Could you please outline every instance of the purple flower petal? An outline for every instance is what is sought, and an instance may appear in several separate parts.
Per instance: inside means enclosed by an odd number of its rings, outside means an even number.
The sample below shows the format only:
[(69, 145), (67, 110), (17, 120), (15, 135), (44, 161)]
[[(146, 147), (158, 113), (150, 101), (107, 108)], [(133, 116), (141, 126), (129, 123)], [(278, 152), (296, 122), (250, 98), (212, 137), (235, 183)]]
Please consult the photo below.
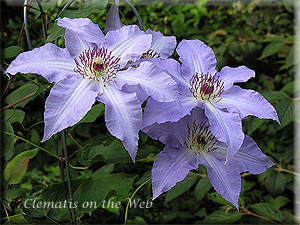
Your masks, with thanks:
[(53, 44), (49, 43), (41, 47), (35, 49), (31, 51), (20, 53), (15, 60), (11, 62), (10, 66), (7, 68), (6, 72), (13, 75), (19, 72), (22, 73), (34, 73), (39, 74), (46, 78), (50, 82), (57, 82), (63, 79), (68, 76), (77, 74), (74, 71), (75, 66), (75, 62), (66, 49), (62, 49)]
[(138, 134), (141, 128), (142, 116), (141, 104), (135, 93), (127, 93), (123, 91), (119, 90), (110, 84), (107, 84), (102, 95), (97, 97), (98, 101), (105, 103), (105, 117), (106, 125), (110, 133), (114, 136), (121, 140), (125, 148), (129, 153), (129, 154), (134, 162), (137, 152), (139, 135)]
[(188, 129), (187, 128), (187, 117), (183, 117), (183, 118), (176, 122), (167, 122), (162, 124), (158, 124), (156, 123), (148, 127), (142, 129), (142, 131), (146, 133), (153, 139), (159, 140), (159, 141), (168, 146), (181, 148), (180, 147), (184, 146), (184, 145), (186, 138)]
[(155, 160), (152, 171), (152, 179), (153, 199), (157, 198), (160, 194), (169, 190), (178, 182), (182, 181), (184, 179), (191, 169), (197, 169), (198, 167), (196, 157), (193, 152), (186, 149), (178, 149), (170, 147), (166, 147), (162, 152), (158, 154)]
[[(264, 172), (269, 168), (275, 164), (264, 154), (262, 152), (257, 145), (254, 140), (250, 137), (245, 135), (245, 137), (243, 143), (241, 147), (230, 160), (229, 162), (238, 167), (240, 172), (246, 172), (248, 171), (253, 174), (259, 174)], [(224, 144), (218, 146), (218, 149), (210, 153), (212, 155), (222, 161), (225, 161), (227, 154), (228, 147)]]
[(65, 44), (70, 53), (73, 57), (77, 56), (85, 50), (91, 48), (96, 46), (91, 43), (98, 45), (100, 45), (104, 40), (104, 36), (98, 25), (94, 24), (90, 19), (86, 18), (70, 19), (65, 17), (63, 18), (58, 18), (57, 25), (62, 27), (66, 29), (65, 34)]
[(173, 122), (175, 122), (186, 115), (190, 114), (191, 110), (199, 104), (193, 96), (187, 96), (179, 95), (179, 101), (181, 104), (181, 106), (179, 105), (175, 102), (167, 102), (161, 103), (156, 101), (151, 98), (148, 99), (147, 104), (144, 111), (143, 123), (143, 127), (146, 127), (151, 125), (155, 123), (164, 123), (168, 121)]
[(259, 93), (252, 90), (245, 90), (236, 85), (223, 92), (221, 101), (215, 104), (222, 108), (226, 108), (230, 111), (237, 111), (240, 113), (241, 119), (249, 115), (253, 115), (260, 118), (271, 119), (276, 120), (279, 124), (279, 120), (276, 111), (272, 105)]
[(159, 54), (161, 58), (166, 58), (172, 55), (176, 46), (176, 40), (175, 36), (164, 36), (161, 32), (157, 31), (153, 31), (149, 29), (145, 32), (148, 34), (151, 34), (152, 36), (152, 43), (150, 49), (155, 50), (153, 51)]
[(219, 160), (210, 153), (202, 153), (198, 158), (199, 162), (207, 168), (208, 176), (212, 185), (217, 192), (226, 200), (230, 202), (238, 209), (238, 201), (239, 195), (241, 188), (241, 183), (240, 172), (237, 168), (234, 163), (230, 161), (225, 165), (223, 160)]
[(61, 82), (56, 83), (51, 90), (45, 104), (44, 123), (45, 123), (44, 136), (42, 142), (46, 141), (54, 134), (66, 128), (75, 124), (82, 119), (87, 112), (88, 112), (95, 101), (95, 99), (99, 92), (99, 88), (96, 82), (92, 80), (84, 79), (79, 76), (73, 76), (75, 77), (63, 79)]
[(113, 56), (121, 58), (120, 63), (121, 69), (125, 66), (129, 60), (135, 61), (141, 57), (142, 53), (147, 52), (151, 44), (151, 35), (144, 32), (139, 29), (136, 25), (131, 25), (129, 26), (125, 26), (117, 30), (110, 31), (106, 34), (105, 38), (104, 47), (111, 51)]
[(243, 82), (247, 81), (248, 80), (252, 77), (255, 77), (255, 71), (254, 71), (250, 69), (245, 66), (240, 66), (236, 68), (233, 68), (226, 66), (222, 68), (220, 72), (216, 73), (220, 76), (220, 78), (224, 83), (224, 90), (225, 90), (233, 86), (234, 83)]
[(182, 63), (182, 76), (188, 81), (190, 80), (193, 75), (197, 72), (198, 74), (205, 73), (209, 73), (213, 74), (217, 71), (215, 70), (216, 64), (216, 59), (214, 54), (211, 48), (206, 45), (202, 41), (198, 40), (182, 40), (179, 44), (176, 51), (180, 57), (179, 59)]
[(123, 86), (124, 84), (133, 85), (139, 85), (148, 96), (150, 96), (157, 101), (161, 102), (165, 102), (178, 101), (178, 89), (175, 81), (167, 74), (153, 64), (149, 62), (143, 62), (138, 68), (134, 68), (130, 67), (126, 70), (118, 72), (116, 81), (118, 85)]
[(242, 126), (241, 119), (238, 113), (233, 111), (229, 113), (223, 109), (217, 107), (209, 102), (205, 101), (205, 113), (209, 120), (210, 126), (211, 126), (211, 130), (214, 135), (218, 140), (227, 144), (229, 148), (227, 157), (226, 162), (238, 151), (242, 144), (244, 138), (244, 134), (242, 130)]
[(122, 24), (120, 20), (119, 13), (118, 4), (114, 3), (110, 8), (107, 15), (105, 27), (105, 31), (106, 33), (113, 30), (116, 30), (124, 26), (124, 24)]

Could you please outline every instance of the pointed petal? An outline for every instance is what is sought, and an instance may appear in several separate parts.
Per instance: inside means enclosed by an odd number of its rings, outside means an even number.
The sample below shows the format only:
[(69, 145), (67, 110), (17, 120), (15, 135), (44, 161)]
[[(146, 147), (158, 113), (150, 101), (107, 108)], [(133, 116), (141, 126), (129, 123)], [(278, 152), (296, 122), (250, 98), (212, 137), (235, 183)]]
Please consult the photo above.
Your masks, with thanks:
[(78, 75), (74, 72), (75, 64), (73, 59), (70, 55), (68, 51), (65, 49), (60, 48), (53, 44), (49, 43), (41, 47), (36, 48), (31, 51), (24, 52), (19, 54), (15, 60), (11, 62), (10, 66), (7, 68), (6, 72), (14, 75), (19, 72), (22, 73), (34, 73), (39, 74), (46, 78), (50, 82), (57, 82), (68, 76), (73, 75)]
[(242, 130), (242, 126), (241, 119), (238, 112), (227, 112), (223, 109), (217, 107), (211, 103), (205, 100), (205, 113), (209, 120), (210, 126), (211, 126), (211, 130), (215, 137), (220, 141), (226, 143), (229, 148), (227, 155), (227, 161), (239, 150), (242, 144), (244, 138), (244, 134)]
[(77, 56), (85, 50), (89, 48), (95, 47), (95, 45), (100, 45), (104, 40), (104, 36), (98, 25), (94, 24), (90, 19), (86, 18), (82, 18), (70, 19), (66, 17), (62, 18), (58, 18), (57, 25), (66, 29), (65, 34), (65, 44), (70, 53), (73, 57)]
[(68, 78), (64, 79), (60, 82), (56, 83), (51, 90), (45, 104), (44, 123), (45, 123), (44, 136), (42, 142), (46, 141), (54, 134), (68, 127), (73, 125), (82, 119), (87, 112), (88, 112), (95, 101), (95, 99), (99, 92), (97, 83), (92, 80), (86, 80), (79, 76), (75, 76), (70, 79)]
[(179, 95), (179, 101), (181, 104), (181, 106), (179, 105), (175, 102), (167, 102), (161, 103), (156, 101), (151, 98), (148, 99), (144, 112), (143, 123), (143, 127), (146, 127), (156, 123), (175, 122), (186, 115), (190, 114), (190, 112), (193, 108), (197, 106), (198, 102), (192, 97), (194, 96), (187, 96)]
[(110, 31), (106, 34), (105, 38), (104, 47), (111, 51), (113, 56), (121, 58), (119, 63), (122, 69), (126, 65), (129, 60), (135, 61), (141, 57), (142, 53), (147, 52), (151, 44), (152, 39), (150, 34), (146, 34), (142, 31), (135, 25), (131, 25), (129, 26), (125, 26), (117, 30)]
[(119, 90), (110, 84), (107, 84), (104, 88), (103, 95), (97, 97), (98, 101), (105, 103), (105, 117), (106, 125), (110, 133), (114, 136), (121, 140), (125, 148), (128, 152), (134, 162), (137, 152), (139, 135), (138, 137), (138, 133), (141, 128), (142, 115), (141, 104), (140, 102), (134, 93), (127, 93), (121, 90)]
[(182, 74), (188, 82), (191, 78), (193, 74), (194, 75), (197, 71), (198, 74), (205, 73), (211, 73), (213, 74), (217, 71), (215, 70), (216, 64), (216, 59), (214, 53), (210, 47), (209, 47), (203, 42), (199, 40), (182, 40), (179, 44), (177, 48), (177, 52), (180, 57), (179, 59), (182, 63)]
[(198, 158), (200, 163), (206, 167), (207, 169), (208, 176), (212, 185), (217, 192), (226, 200), (230, 202), (238, 209), (238, 200), (241, 188), (241, 183), (240, 172), (236, 166), (230, 161), (224, 166), (224, 161), (219, 160), (209, 153), (202, 153)]
[(240, 66), (236, 68), (233, 68), (226, 66), (222, 68), (220, 72), (216, 73), (220, 76), (220, 78), (224, 83), (224, 90), (225, 90), (233, 86), (234, 83), (244, 82), (248, 80), (252, 77), (255, 77), (255, 71), (254, 71), (250, 69), (245, 66)]
[(236, 110), (240, 113), (241, 119), (249, 115), (253, 115), (259, 117), (259, 118), (270, 119), (276, 120), (279, 124), (279, 120), (275, 108), (259, 93), (252, 90), (247, 90), (243, 89), (238, 86), (234, 85), (234, 86), (223, 92), (221, 101), (216, 104), (220, 107), (226, 107), (229, 111), (233, 110), (236, 111)]
[(116, 81), (121, 87), (125, 84), (132, 85), (139, 85), (148, 96), (150, 96), (157, 101), (161, 102), (165, 102), (178, 101), (178, 90), (176, 82), (167, 74), (153, 64), (149, 62), (142, 62), (138, 68), (129, 67), (127, 70), (120, 71), (118, 72)]
[(184, 146), (185, 141), (187, 136), (188, 129), (187, 128), (187, 120), (188, 120), (187, 116), (185, 116), (178, 121), (176, 122), (168, 122), (160, 124), (156, 123), (148, 127), (142, 129), (142, 131), (146, 133), (153, 139), (159, 140), (159, 141), (168, 146), (172, 147), (176, 147), (180, 148), (180, 147)]
[(110, 8), (107, 15), (105, 27), (105, 31), (106, 33), (113, 30), (116, 30), (124, 26), (125, 25), (121, 23), (119, 15), (119, 11), (118, 6), (117, 4), (113, 4)]
[[(241, 147), (231, 159), (230, 162), (231, 162), (237, 167), (238, 167), (240, 172), (246, 172), (248, 171), (253, 174), (259, 174), (264, 172), (269, 168), (275, 164), (270, 160), (268, 158), (265, 154), (264, 155), (255, 142), (251, 137), (245, 135), (245, 137), (243, 143)], [(226, 161), (225, 160), (227, 153), (228, 147), (224, 144), (223, 144), (219, 146), (217, 150), (211, 152), (210, 154), (222, 161)]]
[(161, 58), (166, 58), (172, 55), (176, 46), (176, 40), (175, 36), (164, 36), (161, 32), (157, 31), (153, 31), (149, 29), (146, 32), (147, 34), (151, 34), (152, 36), (152, 43), (150, 49), (154, 50), (154, 52), (159, 53)]
[(161, 194), (171, 189), (176, 183), (181, 181), (184, 179), (191, 169), (197, 169), (198, 167), (196, 160), (195, 154), (193, 152), (186, 149), (178, 149), (170, 147), (166, 147), (162, 152), (158, 154), (155, 160), (152, 171), (152, 181), (153, 199), (157, 198)]

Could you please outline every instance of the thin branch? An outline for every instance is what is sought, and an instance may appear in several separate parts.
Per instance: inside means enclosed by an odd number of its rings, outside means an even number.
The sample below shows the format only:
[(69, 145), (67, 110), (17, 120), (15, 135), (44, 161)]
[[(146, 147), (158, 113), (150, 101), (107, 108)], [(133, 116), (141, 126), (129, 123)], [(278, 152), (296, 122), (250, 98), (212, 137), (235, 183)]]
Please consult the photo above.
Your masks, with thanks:
[(5, 110), (23, 101), (33, 96), (36, 92), (34, 92), (28, 95), (13, 103), (7, 106), (6, 106), (0, 110), (1, 111)]
[(24, 24), (26, 37), (29, 50), (33, 49), (32, 48), (29, 32), (28, 27), (27, 12), (28, 14), (28, 6), (31, 5), (32, 1), (33, 0), (31, 0), (29, 4), (28, 5), (28, 0), (24, 0)]
[(41, 14), (42, 22), (43, 34), (44, 44), (46, 43), (47, 35), (47, 29), (45, 21), (45, 15), (43, 11), (42, 4), (41, 6), (40, 0), (36, 0), (37, 3), (39, 7)]

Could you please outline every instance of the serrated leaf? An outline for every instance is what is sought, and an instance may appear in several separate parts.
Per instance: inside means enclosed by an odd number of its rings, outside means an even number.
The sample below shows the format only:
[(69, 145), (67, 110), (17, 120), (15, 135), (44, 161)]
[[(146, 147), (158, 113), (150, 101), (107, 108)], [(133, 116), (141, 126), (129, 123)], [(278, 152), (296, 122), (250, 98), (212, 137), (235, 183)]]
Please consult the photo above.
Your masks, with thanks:
[(242, 213), (235, 210), (228, 210), (227, 213), (225, 209), (221, 209), (214, 212), (207, 216), (201, 223), (202, 224), (232, 224), (237, 221), (242, 217)]
[(1, 57), (4, 58), (11, 58), (15, 57), (24, 50), (22, 49), (24, 48), (22, 48), (18, 46), (11, 46), (9, 47), (8, 47), (2, 50), (1, 53)]
[[(130, 175), (123, 173), (119, 173), (117, 174), (111, 174), (94, 180), (90, 180), (86, 182), (79, 186), (74, 194), (74, 198), (78, 203), (78, 208), (83, 212), (90, 212), (94, 210), (100, 206), (107, 195), (109, 193), (113, 191), (119, 196), (123, 196), (127, 194), (132, 187), (135, 177), (134, 175)], [(84, 207), (86, 203), (94, 203), (96, 204), (91, 204)]]
[(213, 201), (222, 205), (232, 205), (230, 206), (234, 207), (231, 203), (225, 200), (219, 193), (215, 192), (211, 193), (207, 193), (208, 198)]
[[(38, 88), (38, 86), (34, 84), (26, 84), (16, 90), (6, 97), (5, 102), (9, 105), (16, 102), (29, 95), (34, 93)], [(15, 107), (23, 107), (33, 98), (31, 97), (30, 97), (25, 100), (24, 100), (20, 102), (13, 106)]]
[(285, 39), (284, 40), (284, 35), (279, 35), (281, 36), (275, 36), (269, 37), (263, 40), (262, 42), (277, 42), (275, 41), (279, 42), (283, 42)]
[(283, 216), (281, 212), (273, 207), (271, 204), (267, 203), (259, 203), (251, 205), (250, 204), (250, 208), (252, 208), (254, 212), (262, 216), (272, 220), (274, 221), (278, 221), (282, 222), (283, 220)]
[(274, 200), (270, 201), (270, 202), (273, 206), (273, 207), (279, 210), (281, 207), (285, 205), (289, 202), (290, 202), (290, 198), (289, 200), (287, 197), (281, 196), (276, 197)]
[(262, 126), (262, 124), (267, 120), (263, 119), (260, 119), (256, 117), (250, 117), (249, 119), (248, 117), (247, 130), (247, 134), (250, 135), (257, 129)]
[(197, 176), (189, 174), (188, 174), (186, 178), (180, 182), (177, 183), (172, 189), (167, 192), (166, 198), (166, 202), (168, 202), (178, 197), (190, 189), (195, 183), (198, 179)]
[(274, 54), (281, 50), (285, 45), (286, 44), (282, 41), (276, 41), (269, 43), (264, 49), (261, 56), (260, 56), (259, 60), (261, 60)]
[(279, 101), (283, 99), (289, 99), (289, 95), (286, 93), (282, 91), (270, 91), (266, 92), (263, 92), (262, 95), (269, 101), (267, 102), (274, 103), (277, 101)]
[(286, 184), (285, 176), (281, 173), (273, 171), (271, 171), (267, 177), (265, 182), (265, 186), (267, 190), (271, 195), (275, 196), (283, 192), (284, 192)]
[[(14, 137), (10, 135), (5, 134), (1, 134), (1, 157), (6, 156), (12, 152), (14, 148)], [(1, 125), (1, 131), (3, 131), (9, 133), (14, 134), (14, 131), (10, 123), (11, 122), (5, 122), (5, 123)]]
[(36, 149), (31, 150), (25, 151), (24, 151), (13, 158), (7, 165), (3, 173), (3, 176), (7, 183), (10, 184), (18, 184), (24, 175), (27, 169), (29, 160), (33, 158), (37, 153), (40, 150)]
[(200, 201), (210, 189), (212, 186), (209, 179), (207, 178), (209, 177), (204, 177), (200, 179), (197, 184), (194, 191), (194, 195), (196, 199), (196, 201)]
[(284, 127), (294, 120), (295, 111), (297, 102), (292, 100), (293, 99), (283, 99), (277, 104), (276, 108), (277, 114), (278, 112), (279, 119), (281, 123), (281, 127), (279, 128), (283, 128)]

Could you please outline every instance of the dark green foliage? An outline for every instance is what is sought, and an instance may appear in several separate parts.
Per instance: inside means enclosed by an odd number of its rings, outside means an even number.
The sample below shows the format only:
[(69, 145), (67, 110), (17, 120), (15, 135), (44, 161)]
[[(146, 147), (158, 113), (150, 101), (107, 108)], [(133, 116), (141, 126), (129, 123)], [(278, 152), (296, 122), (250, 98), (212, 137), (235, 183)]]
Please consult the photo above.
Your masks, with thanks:
[[(294, 216), (293, 137), (294, 123), (299, 122), (294, 116), (295, 109), (300, 100), (294, 98), (294, 93), (299, 91), (294, 89), (294, 29), (293, 24), (294, 10), (287, 0), (271, 5), (264, 5), (255, 0), (246, 5), (239, 0), (227, 5), (214, 5), (209, 1), (200, 1), (194, 4), (177, 4), (167, 5), (160, 2), (144, 5), (133, 2), (142, 18), (145, 29), (160, 31), (165, 35), (175, 35), (178, 43), (183, 39), (200, 39), (213, 49), (218, 61), (218, 71), (225, 65), (235, 67), (244, 65), (256, 71), (256, 77), (240, 85), (244, 88), (258, 91), (276, 108), (281, 122), (281, 126), (274, 121), (258, 119), (250, 116), (243, 121), (244, 132), (253, 138), (261, 149), (276, 165), (262, 174), (256, 175), (242, 174), (242, 188), (239, 201), (239, 211), (215, 192), (208, 179), (205, 167), (199, 166), (198, 171), (193, 171), (182, 181), (169, 191), (153, 201), (151, 207), (130, 207), (128, 214), (128, 223), (137, 224), (186, 224), (198, 223), (207, 224), (255, 224), (272, 223), (285, 224), (296, 223)], [(76, 212), (78, 222), (86, 224), (113, 224), (124, 223), (125, 208), (129, 198), (140, 185), (150, 178), (150, 173), (156, 154), (165, 147), (141, 132), (137, 161), (133, 163), (121, 142), (110, 135), (103, 120), (105, 107), (102, 103), (97, 103), (81, 121), (67, 129), (67, 140), (74, 198), (77, 203)], [(4, 169), (10, 168), (18, 155), (33, 149), (32, 145), (12, 136), (2, 133), (1, 145), (2, 169), (2, 200), (7, 212), (2, 211), (2, 222), (8, 222), (6, 217), (10, 216), (10, 222), (19, 224), (28, 223), (71, 223), (68, 207), (36, 208), (24, 207), (25, 202), (32, 204), (36, 197), (41, 202), (63, 203), (69, 198), (67, 193), (66, 174), (62, 178), (60, 168), (64, 163), (40, 150), (29, 162), (27, 172), (15, 182), (10, 182)], [(40, 144), (43, 128), (42, 124), (45, 100), (52, 85), (39, 76), (40, 87), (17, 74), (16, 80), (11, 83), (5, 93), (2, 108), (23, 98), (27, 99), (3, 111), (1, 130), (21, 137), (55, 154), (52, 139)], [(2, 46), (2, 64), (5, 69), (18, 53), (28, 50), (24, 31), (18, 48), (20, 31), (22, 26), (22, 7), (3, 7), (1, 34)], [(108, 7), (104, 8), (108, 1), (86, 1), (81, 4), (77, 1), (60, 15), (74, 17), (88, 17), (103, 30)], [(61, 10), (65, 1), (49, 1), (42, 3), (47, 22), (47, 43), (56, 41), (60, 47), (64, 47), (63, 30), (57, 26), (54, 20)], [(34, 0), (33, 7), (29, 11), (29, 28), (33, 47), (40, 47), (43, 43), (40, 13)], [(121, 2), (120, 10), (122, 23), (127, 24), (138, 23), (131, 9)], [(133, 200), (147, 201), (152, 195), (151, 182), (147, 182), (135, 195)], [(60, 156), (61, 148), (61, 135), (57, 134), (54, 138)], [(84, 201), (97, 202), (95, 206), (83, 208)], [(120, 208), (107, 206), (109, 199), (115, 204), (120, 203)], [(36, 74), (27, 74), (27, 78), (37, 82)], [(6, 76), (2, 76), (2, 85), (7, 85)]]

